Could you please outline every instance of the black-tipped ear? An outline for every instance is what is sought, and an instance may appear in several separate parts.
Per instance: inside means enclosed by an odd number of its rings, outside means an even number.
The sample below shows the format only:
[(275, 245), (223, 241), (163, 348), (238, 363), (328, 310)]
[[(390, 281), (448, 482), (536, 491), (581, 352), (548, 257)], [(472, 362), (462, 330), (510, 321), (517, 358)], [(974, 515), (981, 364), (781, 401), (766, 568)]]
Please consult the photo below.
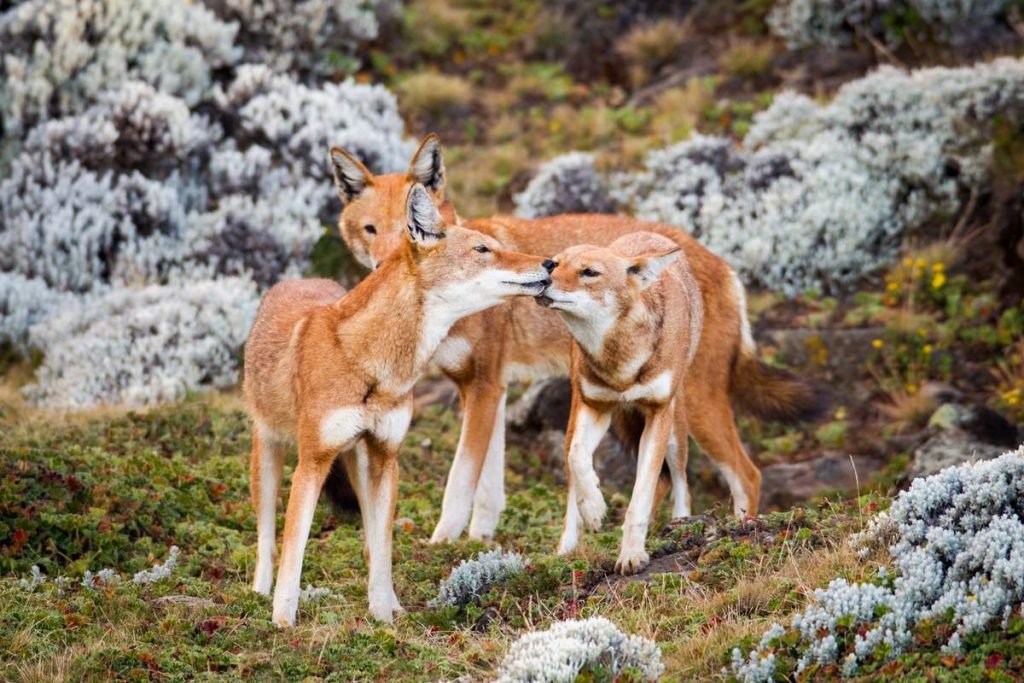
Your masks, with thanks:
[(416, 184), (410, 190), (407, 201), (407, 219), (409, 239), (415, 244), (426, 247), (433, 246), (445, 237), (444, 225), (439, 212), (433, 200), (422, 185)]
[(373, 175), (365, 166), (354, 157), (340, 148), (335, 147), (330, 150), (330, 158), (333, 175), (338, 195), (342, 202), (347, 204), (364, 191), (366, 187), (372, 184)]
[(627, 273), (638, 281), (642, 289), (646, 289), (657, 280), (665, 268), (672, 264), (681, 256), (682, 252), (678, 246), (668, 251), (660, 254), (654, 254), (641, 257), (631, 262), (627, 269)]
[(446, 182), (444, 161), (442, 156), (440, 139), (436, 134), (432, 133), (426, 136), (413, 156), (410, 164), (409, 175), (414, 181), (420, 183), (428, 190), (443, 199), (442, 192)]

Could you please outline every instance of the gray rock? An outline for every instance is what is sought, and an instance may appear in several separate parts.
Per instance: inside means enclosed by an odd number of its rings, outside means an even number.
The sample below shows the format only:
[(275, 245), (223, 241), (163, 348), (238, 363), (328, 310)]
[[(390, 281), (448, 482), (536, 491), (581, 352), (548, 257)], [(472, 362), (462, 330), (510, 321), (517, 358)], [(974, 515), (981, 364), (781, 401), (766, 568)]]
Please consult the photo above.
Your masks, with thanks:
[(881, 468), (882, 464), (877, 459), (864, 456), (853, 456), (837, 453), (828, 453), (820, 457), (809, 460), (767, 466), (762, 469), (762, 496), (761, 507), (763, 511), (788, 508), (798, 503), (832, 492), (856, 493), (859, 480), (861, 488), (865, 486), (870, 476)]
[(998, 457), (1007, 451), (1007, 447), (987, 443), (976, 438), (967, 432), (958, 428), (941, 430), (915, 450), (909, 474), (913, 478), (928, 476), (948, 467), (959, 465), (968, 462), (992, 459)]

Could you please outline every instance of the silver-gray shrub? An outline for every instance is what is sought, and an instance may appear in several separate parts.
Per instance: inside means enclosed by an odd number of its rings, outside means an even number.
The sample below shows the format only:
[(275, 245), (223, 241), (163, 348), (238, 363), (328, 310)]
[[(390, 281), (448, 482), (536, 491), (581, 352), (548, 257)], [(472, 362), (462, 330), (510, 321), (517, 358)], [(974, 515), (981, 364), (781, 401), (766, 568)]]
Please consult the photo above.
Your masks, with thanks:
[[(758, 114), (741, 148), (725, 138), (700, 137), (649, 153), (641, 171), (612, 174), (604, 179), (608, 194), (640, 218), (680, 226), (731, 262), (747, 280), (792, 295), (811, 288), (842, 291), (895, 258), (904, 241), (925, 225), (954, 225), (972, 193), (984, 193), (990, 181), (991, 125), (997, 115), (1012, 121), (1024, 121), (1024, 60), (1007, 58), (971, 67), (923, 69), (909, 72), (887, 67), (845, 85), (830, 103), (819, 104), (801, 95), (783, 92), (768, 109)], [(562, 204), (595, 195), (591, 178), (581, 187), (561, 182)], [(546, 196), (542, 187), (533, 187), (519, 197), (518, 214), (535, 215), (544, 209), (527, 202)]]
[(177, 566), (180, 553), (178, 546), (171, 546), (167, 557), (163, 563), (157, 563), (153, 567), (135, 573), (132, 578), (132, 582), (137, 585), (144, 585), (153, 583), (171, 577)]
[(329, 75), (339, 68), (359, 66), (338, 61), (354, 58), (358, 47), (377, 38), (383, 21), (397, 14), (399, 3), (395, 0), (205, 0), (205, 4), (223, 18), (239, 25), (238, 43), (244, 47), (246, 61), (264, 63), (280, 71), (295, 71), (309, 75)]
[(41, 121), (83, 111), (105, 91), (127, 80), (141, 80), (194, 106), (209, 92), (216, 69), (232, 65), (242, 53), (234, 43), (238, 25), (222, 21), (200, 3), (168, 0), (26, 0), (0, 14), (0, 44), (5, 45), (0, 80), (0, 113), (7, 135), (16, 135)]
[(72, 303), (76, 299), (75, 295), (50, 288), (44, 280), (37, 278), (28, 278), (17, 273), (0, 272), (0, 347), (7, 346), (20, 355), (27, 355), (30, 349), (29, 340), (29, 331), (32, 326), (44, 320), (62, 306)]
[(589, 668), (598, 668), (616, 678), (628, 669), (635, 670), (647, 681), (657, 681), (664, 672), (660, 649), (654, 642), (637, 635), (626, 635), (611, 622), (602, 617), (580, 620), (569, 620), (556, 623), (546, 630), (527, 633), (514, 642), (499, 668), (497, 682), (502, 683), (572, 683), (580, 673)]
[(258, 303), (257, 290), (249, 279), (223, 277), (216, 279), (148, 286), (141, 288), (122, 287), (86, 297), (75, 305), (64, 308), (31, 329), (32, 345), (44, 350), (44, 360), (26, 394), (37, 403), (73, 409), (112, 404), (139, 406), (182, 399), (189, 391), (229, 387), (238, 381), (238, 351), (244, 342)]
[(495, 586), (522, 572), (528, 564), (528, 560), (518, 553), (504, 551), (499, 547), (493, 550), (479, 553), (475, 558), (461, 561), (452, 571), (448, 577), (440, 582), (437, 597), (430, 601), (430, 606), (460, 606), (477, 602), (482, 595)]
[(926, 23), (935, 37), (954, 41), (967, 26), (976, 29), (987, 24), (991, 26), (1010, 4), (1007, 0), (782, 0), (775, 3), (767, 18), (767, 23), (772, 33), (786, 41), (789, 47), (798, 48), (819, 45), (834, 47), (849, 45), (864, 33), (890, 44), (896, 44), (902, 40), (900, 34), (892, 29), (889, 18), (912, 13)]
[[(827, 588), (816, 590), (811, 604), (793, 618), (788, 628), (799, 635), (798, 673), (811, 664), (841, 663), (845, 674), (854, 675), (862, 662), (884, 644), (892, 658), (913, 647), (913, 629), (921, 620), (951, 618), (954, 631), (945, 649), (959, 651), (964, 638), (1000, 623), (1005, 628), (1008, 616), (1024, 602), (1024, 447), (995, 459), (949, 468), (935, 475), (915, 480), (907, 490), (899, 494), (888, 512), (879, 515), (855, 541), (866, 551), (873, 545), (891, 543), (888, 548), (895, 571), (872, 582), (852, 584), (843, 579), (833, 580)], [(733, 654), (733, 674), (745, 681), (770, 681), (775, 674), (775, 651), (787, 629), (776, 625), (746, 658), (738, 649)], [(860, 631), (849, 648), (841, 649), (837, 637), (841, 620), (848, 631)]]
[(534, 218), (569, 213), (587, 212), (612, 213), (616, 206), (609, 196), (604, 182), (595, 169), (593, 154), (574, 152), (557, 157), (543, 166), (521, 194), (515, 197), (516, 204), (520, 207), (519, 215), (528, 218)]

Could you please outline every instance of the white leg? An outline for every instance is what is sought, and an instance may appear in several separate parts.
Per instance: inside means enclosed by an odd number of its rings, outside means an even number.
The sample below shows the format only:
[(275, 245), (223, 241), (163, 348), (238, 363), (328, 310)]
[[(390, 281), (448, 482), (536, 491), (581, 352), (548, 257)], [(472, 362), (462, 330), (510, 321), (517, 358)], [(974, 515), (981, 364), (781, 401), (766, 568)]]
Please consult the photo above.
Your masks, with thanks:
[(717, 460), (711, 460), (725, 479), (730, 491), (734, 506), (734, 515), (741, 519), (749, 513), (751, 506), (745, 489), (739, 476), (733, 468)]
[(576, 499), (575, 488), (570, 474), (570, 479), (567, 491), (567, 505), (563, 528), (557, 551), (557, 555), (566, 555), (572, 552), (577, 547), (579, 540), (579, 530), (580, 522)]
[(599, 530), (607, 508), (599, 484), (599, 479), (593, 465), (593, 454), (610, 425), (611, 413), (599, 413), (581, 403), (577, 412), (572, 441), (569, 449), (568, 460), (572, 475), (578, 512), (584, 524), (591, 530)]
[[(363, 490), (368, 493), (363, 517), (366, 539), (369, 569), (368, 592), (369, 611), (378, 620), (391, 623), (395, 613), (403, 612), (394, 590), (392, 571), (392, 556), (393, 522), (397, 494), (398, 466), (396, 454), (378, 449), (369, 457), (364, 447), (358, 446), (357, 451), (361, 479), (366, 478)], [(368, 462), (371, 456), (375, 462)]]
[(504, 485), (505, 459), (505, 411), (507, 391), (503, 391), (496, 412), (489, 445), (474, 497), (472, 519), (469, 530), (469, 536), (474, 539), (489, 540), (493, 538), (500, 516), (506, 505)]
[(269, 596), (273, 581), (273, 571), (276, 554), (276, 516), (283, 462), (283, 446), (274, 433), (258, 423), (255, 427), (255, 440), (251, 463), (253, 483), (252, 497), (257, 519), (257, 553), (253, 584), (253, 591)]
[[(489, 446), (494, 440), (495, 419), (499, 406), (504, 406), (505, 390), (498, 392), (493, 387), (473, 385), (465, 389), (463, 396), (463, 417), (459, 441), (449, 474), (443, 498), (441, 516), (430, 540), (435, 543), (454, 541), (459, 537), (469, 521), (478, 482), (487, 459)], [(502, 418), (501, 438), (504, 439), (504, 427)]]
[(683, 439), (682, 446), (674, 428), (668, 446), (665, 457), (668, 463), (672, 482), (672, 520), (691, 516), (691, 506), (685, 465), (686, 459), (685, 454), (688, 444)]
[(295, 471), (288, 503), (281, 561), (273, 601), (273, 620), (276, 625), (283, 627), (294, 625), (298, 602), (303, 557), (321, 487), (329, 467), (321, 467), (315, 464), (303, 462), (300, 451), (300, 461)]
[(670, 411), (664, 410), (649, 416), (640, 442), (636, 481), (623, 526), (623, 540), (619, 558), (616, 564), (616, 571), (625, 574), (637, 573), (649, 563), (649, 557), (645, 549), (646, 538), (658, 480), (663, 463), (671, 425), (669, 421)]

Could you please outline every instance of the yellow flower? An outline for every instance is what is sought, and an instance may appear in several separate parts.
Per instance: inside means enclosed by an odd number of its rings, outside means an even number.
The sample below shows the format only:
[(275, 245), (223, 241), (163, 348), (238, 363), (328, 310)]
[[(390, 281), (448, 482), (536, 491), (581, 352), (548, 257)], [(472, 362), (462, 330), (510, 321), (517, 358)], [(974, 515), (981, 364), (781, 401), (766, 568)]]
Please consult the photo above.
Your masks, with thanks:
[(912, 259), (908, 257), (903, 259), (902, 263), (905, 267), (909, 267), (913, 265), (913, 261)]
[(924, 258), (919, 258), (915, 261), (914, 265), (918, 268), (924, 269), (927, 265), (927, 261)]
[(942, 271), (944, 268), (944, 264), (941, 262), (936, 262), (936, 263), (932, 265), (932, 270), (937, 272), (938, 271)]
[(893, 281), (888, 283), (887, 290), (891, 292), (896, 292), (900, 290), (900, 286), (897, 282)]
[(906, 388), (907, 393), (912, 394), (916, 393), (918, 389), (917, 385), (916, 385), (912, 383), (908, 383), (905, 388)]
[(933, 352), (933, 348), (931, 344), (926, 344), (923, 348), (923, 352), (928, 355), (929, 355)]
[(918, 336), (924, 339), (927, 335), (927, 331), (923, 328), (919, 328), (917, 331)]
[(946, 282), (946, 278), (945, 274), (941, 272), (937, 272), (932, 279), (931, 285), (933, 289), (938, 289), (942, 287)]
[(881, 349), (884, 345), (884, 343), (882, 339), (875, 338), (871, 343), (872, 345), (875, 349)]

